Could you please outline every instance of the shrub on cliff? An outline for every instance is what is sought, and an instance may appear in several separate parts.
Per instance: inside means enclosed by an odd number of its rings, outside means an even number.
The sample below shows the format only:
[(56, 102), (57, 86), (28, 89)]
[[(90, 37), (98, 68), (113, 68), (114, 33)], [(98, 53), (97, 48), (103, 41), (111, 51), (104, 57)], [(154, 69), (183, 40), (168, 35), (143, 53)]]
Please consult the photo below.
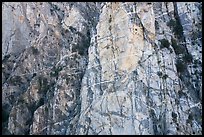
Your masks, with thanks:
[(168, 49), (170, 44), (168, 40), (166, 39), (162, 39), (158, 41), (162, 42), (161, 43), (161, 47), (160, 45), (161, 49), (163, 48), (167, 48)]
[(185, 68), (186, 70), (186, 65), (184, 61), (177, 59), (176, 61), (176, 65), (175, 63), (177, 70), (177, 72), (184, 72)]
[(185, 50), (185, 48), (181, 45), (177, 44), (176, 40), (172, 38), (171, 40), (172, 46), (174, 50), (177, 55), (179, 54), (183, 54)]
[(193, 61), (193, 58), (191, 54), (189, 52), (188, 54), (184, 54), (183, 59), (185, 62), (190, 63)]
[(39, 53), (38, 49), (33, 46), (31, 46), (32, 53), (35, 55), (37, 55)]
[(178, 20), (171, 19), (167, 24), (167, 27), (168, 25), (171, 29), (172, 27), (172, 30), (174, 34), (175, 35), (179, 37), (177, 38), (182, 38), (183, 34), (183, 28), (181, 24)]

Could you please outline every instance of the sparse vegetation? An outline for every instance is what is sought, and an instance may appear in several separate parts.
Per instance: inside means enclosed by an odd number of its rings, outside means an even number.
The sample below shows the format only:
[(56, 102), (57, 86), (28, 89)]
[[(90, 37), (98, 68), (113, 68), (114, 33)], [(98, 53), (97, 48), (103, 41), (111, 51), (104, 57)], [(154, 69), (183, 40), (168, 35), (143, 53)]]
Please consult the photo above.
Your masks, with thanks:
[(174, 35), (175, 35), (179, 38), (182, 38), (183, 34), (183, 28), (179, 21), (177, 20), (172, 19), (167, 23), (167, 27), (168, 25), (171, 29), (172, 28)]
[(158, 30), (159, 30), (159, 25), (158, 21), (155, 20), (155, 29)]
[(91, 36), (89, 29), (86, 34), (87, 35), (82, 34), (82, 33), (77, 31), (76, 33), (81, 40), (82, 41), (75, 43), (77, 44), (72, 44), (72, 50), (73, 52), (77, 52), (81, 55), (85, 55), (83, 54), (87, 53), (88, 49), (90, 45), (90, 34)]
[(84, 48), (82, 44), (80, 47), (79, 45), (78, 52), (80, 55), (84, 55), (85, 46)]
[(177, 120), (177, 114), (174, 112), (172, 112), (172, 119), (176, 124)]
[(165, 73), (162, 78), (165, 79), (169, 78), (168, 77), (167, 73), (166, 75)]
[(31, 46), (32, 54), (37, 55), (39, 52), (37, 48), (33, 46)]
[(162, 72), (158, 71), (157, 74), (160, 78), (162, 76)]
[(181, 90), (178, 91), (179, 98), (181, 98), (183, 96), (187, 96), (186, 93), (185, 93)]
[(170, 44), (168, 40), (164, 39), (162, 39), (160, 40), (161, 44), (161, 47), (160, 45), (161, 49), (163, 48), (167, 48), (168, 49)]
[(173, 53), (173, 51), (170, 47), (169, 49), (170, 53)]
[(69, 28), (71, 31), (72, 32), (76, 32), (77, 31), (76, 28), (75, 28), (71, 26), (69, 26)]
[(175, 39), (172, 38), (171, 40), (172, 46), (174, 50), (177, 55), (179, 54), (183, 54), (185, 50), (185, 49), (182, 45), (178, 45)]
[(194, 64), (199, 65), (203, 66), (202, 65), (202, 63), (199, 59), (195, 59), (197, 60), (194, 60)]
[(176, 23), (174, 19), (171, 19), (167, 24), (167, 26), (171, 27), (175, 26), (175, 22)]
[(185, 68), (186, 70), (186, 65), (184, 61), (177, 59), (176, 64), (177, 72), (184, 72)]
[(52, 68), (52, 71), (50, 72), (50, 76), (55, 77), (57, 77), (59, 73), (63, 68), (60, 66), (59, 65), (56, 69), (56, 67)]
[(6, 62), (10, 57), (10, 54), (6, 55), (5, 55), (2, 61), (2, 62)]
[(81, 44), (74, 44), (73, 46), (73, 50), (72, 48), (73, 52), (77, 52), (81, 55), (85, 54), (84, 53), (84, 51), (85, 47)]
[(193, 119), (193, 115), (194, 114), (190, 113), (187, 120), (186, 119), (186, 123), (192, 124)]
[(47, 78), (43, 77), (44, 76), (39, 76), (38, 79), (39, 88), (39, 92), (45, 93), (49, 88), (48, 82)]
[[(201, 35), (200, 37), (200, 33), (202, 32), (197, 31), (193, 31), (191, 37), (191, 38), (193, 42), (197, 39), (201, 37), (203, 36)], [(195, 44), (194, 42), (193, 46)]]
[(45, 112), (48, 112), (48, 107), (46, 105), (45, 110)]
[(190, 63), (193, 61), (193, 58), (191, 54), (189, 52), (188, 54), (184, 54), (183, 59), (185, 62)]

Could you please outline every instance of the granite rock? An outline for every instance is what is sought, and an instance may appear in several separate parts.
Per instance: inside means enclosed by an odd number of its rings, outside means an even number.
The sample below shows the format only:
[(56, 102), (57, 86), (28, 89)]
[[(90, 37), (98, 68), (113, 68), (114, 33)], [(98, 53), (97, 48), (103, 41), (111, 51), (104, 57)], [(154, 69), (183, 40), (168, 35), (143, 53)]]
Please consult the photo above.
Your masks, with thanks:
[(87, 135), (115, 135), (119, 134), (138, 135), (183, 135), (202, 134), (202, 18), (202, 3), (198, 2), (31, 2), (27, 3), (13, 2), (2, 2), (2, 123), (2, 134), (27, 135)]

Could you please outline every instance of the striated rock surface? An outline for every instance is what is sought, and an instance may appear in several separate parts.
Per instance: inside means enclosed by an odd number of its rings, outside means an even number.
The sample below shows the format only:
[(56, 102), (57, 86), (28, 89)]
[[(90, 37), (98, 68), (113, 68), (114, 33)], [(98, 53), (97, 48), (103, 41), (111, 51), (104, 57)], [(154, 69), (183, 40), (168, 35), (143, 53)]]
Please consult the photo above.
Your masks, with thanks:
[(28, 3), (4, 2), (2, 6), (2, 115), (2, 134), (27, 135), (25, 134), (58, 135), (89, 134), (93, 135), (120, 134), (142, 135), (146, 134), (161, 135), (183, 135), (202, 134), (202, 10), (202, 3), (196, 2), (32, 2)]

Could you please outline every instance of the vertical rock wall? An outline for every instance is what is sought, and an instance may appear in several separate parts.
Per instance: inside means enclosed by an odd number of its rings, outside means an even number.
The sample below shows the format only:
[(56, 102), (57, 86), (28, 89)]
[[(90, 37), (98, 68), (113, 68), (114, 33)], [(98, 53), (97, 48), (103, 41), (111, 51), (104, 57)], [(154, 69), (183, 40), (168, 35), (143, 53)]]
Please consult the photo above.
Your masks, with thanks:
[(202, 134), (202, 27), (202, 3), (196, 2), (100, 2), (49, 2), (11, 3), (7, 2), (2, 4), (2, 115), (3, 134), (53, 134), (57, 135), (84, 134), (153, 134), (157, 135), (164, 134), (172, 135), (179, 134)]

